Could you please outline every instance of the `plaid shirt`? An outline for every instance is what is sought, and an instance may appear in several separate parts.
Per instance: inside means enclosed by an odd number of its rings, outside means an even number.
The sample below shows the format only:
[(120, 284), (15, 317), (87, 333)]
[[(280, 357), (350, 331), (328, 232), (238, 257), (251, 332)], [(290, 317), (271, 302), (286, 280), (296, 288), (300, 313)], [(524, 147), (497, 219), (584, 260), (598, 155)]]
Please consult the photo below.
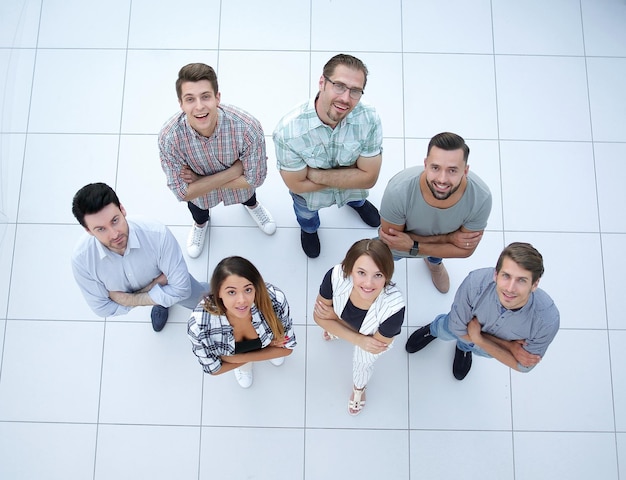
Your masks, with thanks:
[[(373, 107), (362, 102), (358, 103), (352, 112), (333, 129), (323, 123), (319, 118), (315, 109), (315, 97), (298, 107), (281, 119), (273, 134), (278, 169), (288, 171), (300, 171), (308, 166), (319, 169), (329, 169), (354, 165), (359, 157), (373, 157), (382, 153), (382, 128), (379, 116)], [(340, 207), (351, 201), (363, 200), (369, 195), (366, 189), (348, 189), (326, 188), (319, 191), (298, 194), (307, 200), (308, 209), (315, 210), (335, 204)]]
[(168, 187), (180, 201), (183, 201), (189, 187), (180, 177), (181, 168), (187, 164), (197, 175), (206, 176), (228, 169), (237, 160), (242, 161), (245, 180), (250, 184), (250, 188), (238, 189), (229, 189), (219, 188), (192, 200), (195, 205), (206, 210), (222, 202), (226, 205), (245, 202), (252, 197), (256, 188), (263, 184), (267, 173), (267, 160), (264, 133), (259, 121), (244, 111), (232, 106), (222, 104), (219, 108), (217, 126), (211, 137), (203, 137), (188, 124), (185, 112), (175, 114), (161, 129), (158, 142), (162, 169), (166, 173)]
[[(221, 356), (230, 356), (235, 354), (235, 341), (232, 327), (225, 316), (211, 314), (204, 310), (202, 301), (194, 310), (188, 324), (188, 335), (192, 344), (192, 349), (206, 373), (212, 374), (218, 372), (222, 366)], [(296, 345), (296, 339), (291, 320), (289, 306), (284, 294), (281, 290), (271, 284), (265, 283), (275, 312), (282, 324), (283, 324), (287, 341), (285, 348), (293, 349)], [(252, 310), (252, 324), (259, 337), (263, 348), (268, 347), (274, 337), (268, 323), (254, 304)]]

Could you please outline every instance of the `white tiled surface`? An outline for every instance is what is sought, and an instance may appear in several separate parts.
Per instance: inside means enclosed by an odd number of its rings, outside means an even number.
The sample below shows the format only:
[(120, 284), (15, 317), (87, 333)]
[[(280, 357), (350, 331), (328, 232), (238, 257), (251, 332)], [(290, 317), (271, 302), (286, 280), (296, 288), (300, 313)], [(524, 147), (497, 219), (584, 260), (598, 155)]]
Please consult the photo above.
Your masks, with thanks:
[[(388, 478), (393, 479), (626, 479), (626, 316), (623, 308), (626, 237), (626, 166), (626, 3), (622, 0), (529, 0), (403, 0), (350, 2), (346, 0), (182, 0), (172, 3), (143, 0), (0, 0), (0, 478), (5, 479), (286, 479)], [(88, 309), (72, 279), (69, 258), (80, 231), (70, 212), (71, 195), (86, 182), (104, 181), (115, 187), (129, 212), (154, 217), (169, 225), (180, 244), (185, 244), (190, 214), (168, 191), (159, 165), (156, 136), (161, 125), (178, 109), (173, 86), (179, 67), (195, 60), (217, 67), (223, 102), (239, 106), (261, 119), (267, 138), (269, 174), (257, 195), (278, 221), (274, 237), (263, 236), (240, 206), (214, 208), (206, 251), (188, 267), (202, 281), (223, 256), (238, 254), (251, 258), (268, 280), (286, 290), (300, 345), (279, 369), (266, 362), (256, 365), (253, 388), (243, 391), (231, 375), (211, 377), (201, 373), (184, 334), (189, 311), (174, 306), (168, 326), (159, 335), (151, 331), (146, 307), (104, 322)], [(277, 171), (271, 134), (280, 116), (315, 91), (324, 61), (341, 50), (361, 57), (371, 69), (364, 99), (377, 107), (383, 121), (385, 162), (370, 199), (378, 205), (388, 179), (405, 166), (422, 164), (428, 138), (445, 129), (464, 135), (471, 148), (470, 167), (490, 185), (495, 203), (484, 239), (472, 258), (447, 261), (453, 293), (437, 294), (421, 262), (398, 261), (394, 280), (407, 296), (408, 316), (395, 348), (381, 358), (369, 386), (367, 407), (358, 418), (347, 415), (351, 348), (342, 342), (325, 343), (311, 317), (311, 305), (324, 271), (340, 260), (352, 241), (375, 234), (350, 210), (331, 208), (322, 211), (322, 256), (310, 261), (303, 255), (288, 193)], [(403, 345), (408, 333), (448, 309), (455, 289), (470, 270), (493, 264), (502, 246), (514, 240), (531, 241), (545, 256), (546, 272), (541, 284), (559, 304), (563, 327), (541, 364), (529, 374), (516, 374), (493, 360), (477, 358), (468, 379), (458, 383), (451, 375), (452, 343), (436, 342), (418, 355), (406, 356)]]

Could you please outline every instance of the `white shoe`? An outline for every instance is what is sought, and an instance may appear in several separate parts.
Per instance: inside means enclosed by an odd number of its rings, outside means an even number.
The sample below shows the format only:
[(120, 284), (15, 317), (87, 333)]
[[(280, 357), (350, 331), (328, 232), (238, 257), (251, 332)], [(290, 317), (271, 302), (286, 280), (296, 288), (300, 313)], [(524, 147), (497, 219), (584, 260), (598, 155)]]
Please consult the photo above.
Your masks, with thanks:
[(248, 388), (253, 384), (253, 380), (252, 361), (240, 367), (235, 369), (234, 370), (234, 374), (237, 381), (242, 388)]
[(276, 357), (278, 358), (273, 358), (269, 360), (274, 366), (280, 366), (284, 363), (285, 357)]
[(268, 210), (261, 204), (257, 201), (257, 206), (253, 208), (245, 207), (248, 212), (257, 224), (262, 231), (268, 235), (274, 234), (276, 230), (276, 224)]
[(205, 241), (206, 233), (208, 229), (209, 222), (207, 221), (203, 227), (199, 227), (194, 223), (192, 226), (188, 236), (187, 243), (187, 251), (188, 255), (192, 258), (197, 258), (202, 252), (204, 247)]

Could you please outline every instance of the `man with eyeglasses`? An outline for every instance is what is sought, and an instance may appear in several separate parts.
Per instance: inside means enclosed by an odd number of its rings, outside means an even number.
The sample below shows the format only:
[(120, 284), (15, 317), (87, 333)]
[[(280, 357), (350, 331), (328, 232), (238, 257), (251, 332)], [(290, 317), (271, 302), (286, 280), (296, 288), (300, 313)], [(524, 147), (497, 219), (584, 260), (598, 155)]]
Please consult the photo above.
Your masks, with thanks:
[(350, 55), (340, 54), (331, 58), (325, 65), (319, 81), (319, 90), (315, 97), (297, 107), (281, 119), (273, 134), (278, 165), (281, 175), (291, 194), (296, 217), (301, 229), (301, 246), (308, 257), (315, 258), (320, 255), (320, 243), (317, 231), (320, 225), (319, 209), (335, 204), (339, 207), (348, 205), (355, 210), (366, 224), (372, 227), (380, 227), (380, 216), (376, 207), (366, 200), (368, 189), (374, 186), (379, 175), (382, 159), (382, 128), (380, 119), (374, 108), (360, 101), (366, 84), (368, 71), (364, 63), (359, 59)]

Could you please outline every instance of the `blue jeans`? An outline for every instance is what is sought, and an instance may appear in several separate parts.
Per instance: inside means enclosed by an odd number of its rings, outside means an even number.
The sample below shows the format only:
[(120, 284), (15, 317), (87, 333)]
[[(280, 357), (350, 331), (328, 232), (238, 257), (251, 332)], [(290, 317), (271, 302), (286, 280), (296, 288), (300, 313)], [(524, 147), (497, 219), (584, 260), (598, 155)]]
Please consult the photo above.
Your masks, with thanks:
[[(439, 264), (442, 262), (442, 258), (427, 256), (429, 257), (426, 257), (429, 262), (435, 265)], [(395, 262), (404, 258), (410, 258), (412, 257), (407, 257), (395, 256), (394, 254), (393, 258)], [(380, 237), (375, 237), (378, 238)]]
[[(319, 215), (317, 210), (312, 210), (308, 209), (306, 201), (303, 197), (290, 191), (293, 201), (293, 208), (298, 222), (302, 230), (307, 233), (314, 233), (319, 229), (320, 223)], [(365, 200), (356, 201), (349, 202), (346, 204), (354, 208), (358, 208), (365, 204)]]
[(436, 317), (434, 321), (430, 325), (430, 329), (431, 335), (445, 341), (455, 340), (457, 343), (457, 348), (462, 351), (475, 353), (480, 356), (491, 358), (491, 356), (483, 350), (472, 343), (469, 343), (453, 334), (449, 328), (449, 314), (441, 314)]

